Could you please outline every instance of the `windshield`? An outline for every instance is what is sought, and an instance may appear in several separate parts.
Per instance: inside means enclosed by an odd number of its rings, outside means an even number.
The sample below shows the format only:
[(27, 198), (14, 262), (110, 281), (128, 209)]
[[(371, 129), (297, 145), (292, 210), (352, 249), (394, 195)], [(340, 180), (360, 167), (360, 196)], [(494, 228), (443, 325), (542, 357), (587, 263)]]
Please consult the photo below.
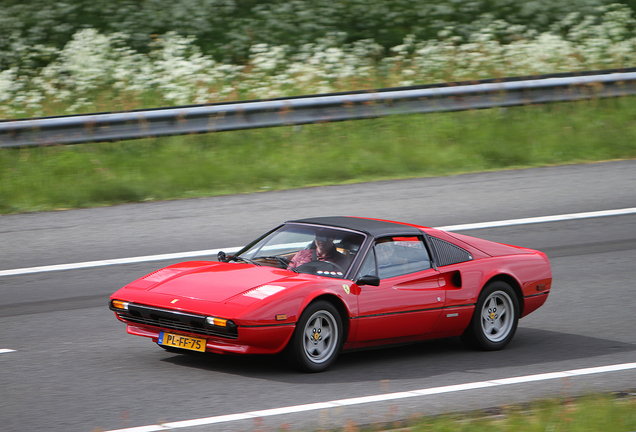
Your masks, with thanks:
[(315, 274), (329, 277), (342, 278), (347, 274), (348, 270), (365, 238), (363, 234), (335, 228), (309, 225), (285, 224), (250, 247), (233, 256), (228, 257), (230, 261), (246, 261), (258, 265), (268, 265), (287, 269), (294, 272)]

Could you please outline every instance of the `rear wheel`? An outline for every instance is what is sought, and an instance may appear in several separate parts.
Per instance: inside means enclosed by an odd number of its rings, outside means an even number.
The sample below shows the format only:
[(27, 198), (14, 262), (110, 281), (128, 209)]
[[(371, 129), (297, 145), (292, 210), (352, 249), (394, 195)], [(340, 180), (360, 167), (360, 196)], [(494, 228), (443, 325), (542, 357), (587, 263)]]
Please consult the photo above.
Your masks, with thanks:
[(513, 338), (517, 328), (519, 316), (519, 303), (516, 294), (510, 285), (501, 281), (496, 281), (487, 285), (480, 294), (470, 325), (462, 336), (462, 341), (472, 347), (484, 350), (498, 350), (504, 348)]
[(332, 304), (324, 300), (320, 300), (309, 305), (302, 313), (288, 347), (288, 353), (294, 363), (299, 369), (310, 372), (319, 372), (325, 370), (335, 361), (342, 347), (343, 329), (342, 320), (338, 311)]

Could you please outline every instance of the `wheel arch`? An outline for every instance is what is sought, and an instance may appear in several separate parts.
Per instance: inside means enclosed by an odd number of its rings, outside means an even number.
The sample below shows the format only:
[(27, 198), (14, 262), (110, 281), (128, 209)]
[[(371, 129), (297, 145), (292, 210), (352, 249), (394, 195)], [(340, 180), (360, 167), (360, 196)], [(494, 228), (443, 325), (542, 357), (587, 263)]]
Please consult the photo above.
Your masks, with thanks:
[(350, 324), (349, 311), (346, 306), (343, 300), (334, 294), (324, 293), (313, 298), (303, 306), (301, 311), (299, 311), (299, 317), (305, 309), (315, 302), (323, 300), (328, 302), (332, 304), (336, 309), (340, 315), (343, 327), (343, 344), (348, 339)]
[(524, 304), (523, 292), (522, 292), (520, 283), (512, 276), (504, 273), (501, 273), (494, 276), (487, 280), (480, 291), (481, 292), (488, 285), (493, 282), (500, 281), (506, 283), (511, 286), (517, 296), (519, 308), (519, 317), (523, 316)]

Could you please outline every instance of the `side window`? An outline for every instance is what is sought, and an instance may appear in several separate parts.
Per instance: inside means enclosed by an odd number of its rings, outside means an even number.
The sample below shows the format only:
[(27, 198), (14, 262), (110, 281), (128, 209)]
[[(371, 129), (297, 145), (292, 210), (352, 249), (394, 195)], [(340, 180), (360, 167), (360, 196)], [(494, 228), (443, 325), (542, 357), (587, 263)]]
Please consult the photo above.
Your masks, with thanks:
[(441, 239), (434, 237), (430, 237), (432, 247), (436, 254), (438, 261), (438, 266), (444, 266), (469, 261), (473, 259), (472, 255), (467, 251), (453, 244)]
[(376, 266), (375, 253), (374, 249), (371, 248), (364, 261), (356, 278), (357, 279), (363, 276), (377, 276)]
[(379, 276), (382, 279), (417, 272), (431, 268), (430, 257), (421, 237), (387, 237), (377, 241), (375, 247)]

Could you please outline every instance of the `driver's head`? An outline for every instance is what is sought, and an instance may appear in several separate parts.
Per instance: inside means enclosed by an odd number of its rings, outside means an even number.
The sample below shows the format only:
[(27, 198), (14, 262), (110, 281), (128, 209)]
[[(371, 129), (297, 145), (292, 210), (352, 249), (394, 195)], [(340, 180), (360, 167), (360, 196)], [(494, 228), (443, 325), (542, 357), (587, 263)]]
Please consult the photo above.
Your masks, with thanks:
[(319, 252), (328, 251), (333, 245), (334, 240), (334, 236), (327, 232), (317, 232), (315, 236), (315, 240), (316, 248)]

